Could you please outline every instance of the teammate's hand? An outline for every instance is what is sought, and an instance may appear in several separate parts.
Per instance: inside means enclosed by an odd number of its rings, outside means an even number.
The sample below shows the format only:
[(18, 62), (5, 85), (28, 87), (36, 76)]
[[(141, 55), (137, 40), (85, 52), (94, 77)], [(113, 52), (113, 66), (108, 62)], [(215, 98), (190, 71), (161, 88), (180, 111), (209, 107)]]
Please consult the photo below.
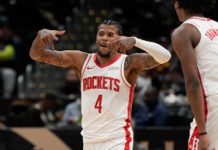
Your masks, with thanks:
[(201, 135), (199, 138), (198, 150), (215, 150), (215, 148), (211, 149), (209, 149), (209, 142), (207, 134), (203, 134), (205, 135)]
[(45, 29), (43, 29), (39, 31), (37, 37), (38, 35), (39, 39), (43, 41), (44, 43), (45, 44), (49, 46), (52, 50), (54, 50), (54, 46), (53, 42), (58, 40), (58, 37), (55, 35), (62, 35), (66, 32), (65, 31), (51, 30)]
[(132, 48), (133, 46), (134, 48), (135, 43), (135, 39), (134, 37), (118, 36), (117, 39), (109, 43), (109, 48), (114, 50), (115, 51), (121, 52), (122, 53), (126, 53), (126, 51)]

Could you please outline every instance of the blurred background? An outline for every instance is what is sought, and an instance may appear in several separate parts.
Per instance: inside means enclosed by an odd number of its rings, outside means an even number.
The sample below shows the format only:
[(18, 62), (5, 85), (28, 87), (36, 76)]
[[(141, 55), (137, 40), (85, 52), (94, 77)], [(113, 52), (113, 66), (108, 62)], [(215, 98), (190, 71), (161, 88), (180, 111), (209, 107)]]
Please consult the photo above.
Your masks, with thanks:
[[(34, 62), (29, 56), (29, 50), (33, 40), (39, 30), (43, 28), (65, 30), (66, 32), (55, 45), (56, 49), (60, 50), (67, 49), (77, 49), (88, 52), (95, 52), (95, 38), (97, 25), (106, 19), (111, 19), (120, 22), (124, 30), (124, 35), (130, 36), (134, 36), (159, 43), (171, 52), (172, 58), (170, 62), (148, 71), (143, 72), (138, 79), (138, 83), (135, 90), (135, 98), (132, 113), (132, 123), (135, 133), (135, 150), (185, 150), (188, 137), (189, 124), (193, 117), (189, 106), (188, 105), (184, 85), (183, 77), (178, 58), (175, 55), (171, 47), (170, 37), (173, 30), (180, 24), (177, 20), (173, 5), (171, 0), (127, 0), (123, 1), (119, 0), (61, 0), (7, 0), (9, 1), (2, 0), (0, 3), (0, 150), (30, 150), (35, 146), (33, 142), (28, 141), (14, 133), (12, 129), (16, 127), (28, 128), (38, 127), (47, 129), (53, 133), (58, 137), (71, 149), (78, 150), (82, 149), (82, 140), (80, 134), (81, 127), (80, 98), (80, 82), (74, 70), (69, 68), (60, 68), (43, 63)], [(213, 19), (218, 20), (217, 4), (214, 9), (204, 15)], [(130, 53), (138, 50), (134, 49)]]

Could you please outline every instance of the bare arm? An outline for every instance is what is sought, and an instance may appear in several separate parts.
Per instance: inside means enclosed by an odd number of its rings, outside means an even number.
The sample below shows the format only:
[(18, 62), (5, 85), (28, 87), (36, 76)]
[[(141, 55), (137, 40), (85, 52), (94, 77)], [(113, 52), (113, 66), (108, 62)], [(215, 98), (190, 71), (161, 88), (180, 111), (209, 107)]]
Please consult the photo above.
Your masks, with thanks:
[(151, 69), (159, 65), (161, 65), (153, 59), (153, 57), (145, 53), (136, 53), (128, 56), (127, 57), (125, 61), (124, 67), (125, 71), (125, 76), (127, 80), (130, 84), (134, 85), (138, 76), (142, 71), (147, 69)]
[(118, 36), (117, 39), (109, 44), (109, 47), (115, 51), (118, 51), (124, 53), (128, 50), (135, 46), (146, 52), (147, 53), (138, 53), (132, 54), (127, 57), (125, 61), (125, 76), (130, 84), (134, 85), (138, 76), (141, 72), (142, 71), (146, 69), (150, 69), (155, 67), (161, 64), (165, 63), (169, 61), (171, 57), (171, 55), (167, 49), (156, 43), (143, 40), (139, 39), (135, 37)]
[(148, 54), (144, 53), (134, 53), (136, 54), (132, 54), (128, 56), (127, 57), (125, 63), (126, 69), (128, 69), (127, 65), (128, 66), (131, 66), (131, 70), (135, 70), (133, 71), (137, 73), (139, 74), (140, 74), (140, 72), (144, 70), (151, 69), (161, 64), (158, 63), (158, 62), (153, 59), (153, 57)]
[[(153, 60), (154, 60), (160, 64), (162, 64), (167, 62), (170, 60), (171, 56), (170, 52), (160, 45), (154, 42), (144, 41), (146, 40), (139, 39), (135, 37), (118, 36), (117, 39), (109, 44), (109, 47), (115, 51), (117, 50), (118, 51), (124, 53), (128, 50), (135, 46), (135, 47), (139, 48), (147, 53), (151, 56), (152, 56)], [(138, 57), (141, 56), (139, 55), (134, 56), (139, 58), (139, 60), (141, 60), (140, 58), (146, 58), (147, 60), (147, 56), (145, 55), (143, 55), (143, 57)], [(150, 64), (148, 64), (148, 65), (150, 69)], [(147, 68), (146, 65), (145, 68)], [(136, 59), (137, 61), (137, 58)]]
[(186, 94), (187, 94), (189, 102), (191, 106), (191, 108), (198, 126), (199, 132), (203, 132), (205, 131), (204, 108), (203, 95), (199, 78), (196, 58), (194, 50), (194, 48), (199, 41), (200, 40), (195, 38), (197, 37), (201, 37), (197, 30), (192, 27), (189, 25), (184, 25), (186, 26), (182, 26), (173, 32), (172, 37), (172, 44), (173, 48), (175, 51), (181, 62), (182, 67), (185, 81)]
[(65, 67), (74, 67), (80, 70), (81, 70), (83, 64), (87, 55), (86, 53), (79, 51), (74, 51), (70, 50), (60, 51), (54, 50), (53, 42), (56, 38), (57, 39), (56, 35), (60, 35), (64, 34), (64, 31), (60, 31), (43, 29), (44, 30), (40, 30), (37, 35), (33, 42), (29, 53), (31, 58), (34, 60), (47, 63), (58, 66)]
[(131, 65), (132, 70), (133, 69), (139, 71), (146, 69), (149, 69), (157, 66), (157, 65), (165, 63), (169, 61), (171, 57), (171, 55), (168, 50), (167, 50), (163, 47), (160, 45), (156, 43), (143, 40), (139, 39), (135, 37), (118, 36), (117, 40), (114, 41), (110, 43), (110, 48), (118, 51), (124, 53), (128, 50), (135, 46), (136, 47), (146, 52), (147, 53), (143, 53), (133, 54), (127, 57), (127, 61), (129, 58), (135, 64)]
[(121, 45), (119, 49), (125, 52), (127, 50), (135, 46), (146, 52), (147, 53), (137, 53), (129, 55), (126, 59), (125, 64), (125, 75), (130, 84), (135, 84), (136, 80), (138, 76), (142, 71), (146, 69), (150, 69), (155, 67), (166, 62), (171, 58), (171, 54), (165, 48), (158, 44), (153, 42), (149, 42), (144, 40), (138, 39), (134, 37), (121, 37), (121, 42), (117, 43), (117, 45)]

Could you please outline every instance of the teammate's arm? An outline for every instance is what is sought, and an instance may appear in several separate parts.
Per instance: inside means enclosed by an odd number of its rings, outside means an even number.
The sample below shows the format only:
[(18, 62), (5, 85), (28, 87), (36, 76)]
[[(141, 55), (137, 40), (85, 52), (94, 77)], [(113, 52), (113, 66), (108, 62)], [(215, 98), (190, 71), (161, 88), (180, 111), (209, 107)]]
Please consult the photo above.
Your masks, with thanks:
[(57, 40), (57, 35), (63, 35), (64, 33), (64, 31), (51, 30), (45, 29), (43, 29), (39, 31), (36, 37), (33, 42), (29, 53), (31, 58), (34, 60), (47, 63), (58, 66), (65, 67), (70, 67), (81, 68), (82, 64), (87, 56), (87, 54), (83, 52), (79, 51), (73, 51), (69, 50), (61, 51), (54, 50), (54, 46), (53, 44), (54, 40)]
[(180, 60), (182, 67), (184, 77), (185, 81), (186, 94), (187, 94), (189, 102), (191, 106), (191, 108), (196, 120), (199, 132), (201, 133), (206, 131), (205, 126), (204, 109), (203, 92), (202, 94), (201, 84), (199, 78), (199, 74), (197, 66), (196, 55), (195, 57), (194, 47), (195, 47), (197, 43), (195, 42), (198, 41), (199, 43), (199, 39), (195, 40), (193, 39), (197, 37), (200, 37), (200, 33), (198, 33), (197, 29), (190, 25), (184, 25), (174, 31), (171, 38), (172, 38), (172, 46)]

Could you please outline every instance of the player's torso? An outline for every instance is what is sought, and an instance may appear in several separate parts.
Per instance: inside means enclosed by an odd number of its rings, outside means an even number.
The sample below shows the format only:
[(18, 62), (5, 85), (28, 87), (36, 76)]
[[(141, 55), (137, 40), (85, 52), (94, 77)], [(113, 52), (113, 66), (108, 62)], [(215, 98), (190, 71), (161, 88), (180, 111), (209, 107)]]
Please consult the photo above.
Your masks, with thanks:
[(218, 94), (218, 68), (218, 40), (218, 23), (208, 18), (194, 17), (193, 17), (185, 22), (185, 23), (189, 23), (193, 25), (197, 28), (200, 33), (201, 36), (199, 44), (197, 45), (195, 49), (197, 62), (199, 71), (206, 95), (207, 96)]
[(125, 134), (124, 126), (128, 123), (126, 121), (130, 116), (131, 107), (130, 109), (131, 104), (133, 89), (129, 83), (126, 80), (124, 76), (124, 72), (123, 68), (126, 55), (119, 54), (112, 62), (107, 65), (103, 66), (99, 66), (96, 61), (96, 54), (90, 54), (87, 59), (84, 65), (82, 75), (81, 89), (82, 93), (82, 113), (83, 117), (82, 122), (83, 129), (82, 134), (87, 138), (93, 138), (93, 136), (101, 138), (107, 137), (108, 135), (113, 134), (118, 131), (120, 131)]

